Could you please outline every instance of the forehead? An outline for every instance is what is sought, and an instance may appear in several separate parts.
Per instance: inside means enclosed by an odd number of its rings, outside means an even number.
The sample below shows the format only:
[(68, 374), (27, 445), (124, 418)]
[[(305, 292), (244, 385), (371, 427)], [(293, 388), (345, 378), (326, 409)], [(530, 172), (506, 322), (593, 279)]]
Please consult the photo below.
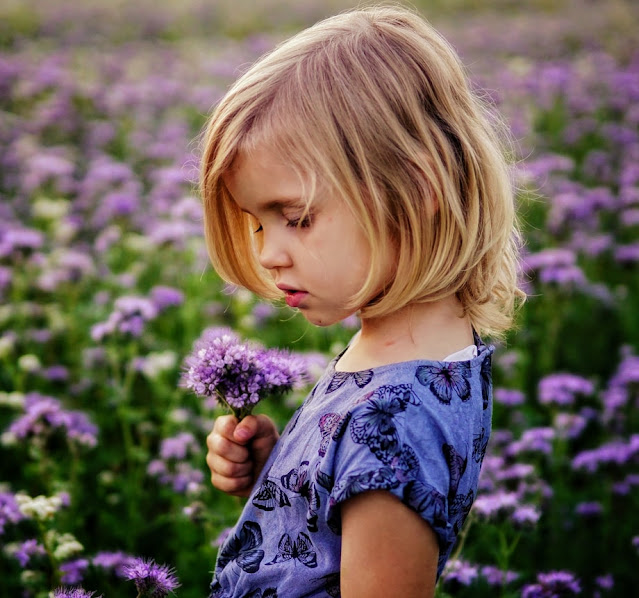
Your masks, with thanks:
[(268, 210), (289, 205), (297, 205), (306, 203), (307, 192), (309, 187), (307, 177), (302, 176), (298, 168), (280, 152), (275, 147), (265, 144), (260, 144), (248, 150), (239, 151), (233, 162), (231, 168), (222, 175), (222, 179), (231, 196), (242, 210), (252, 212), (256, 210)]

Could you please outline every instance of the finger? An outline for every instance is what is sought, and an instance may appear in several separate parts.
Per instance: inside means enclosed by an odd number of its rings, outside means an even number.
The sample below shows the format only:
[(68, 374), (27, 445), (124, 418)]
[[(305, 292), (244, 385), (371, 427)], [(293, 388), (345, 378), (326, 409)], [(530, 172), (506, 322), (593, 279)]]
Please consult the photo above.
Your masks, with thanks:
[(252, 475), (253, 465), (251, 462), (237, 463), (226, 459), (219, 455), (209, 454), (206, 460), (208, 466), (211, 471), (216, 473), (225, 478), (240, 478), (249, 477)]
[(237, 478), (227, 478), (215, 472), (212, 472), (211, 477), (211, 482), (214, 487), (228, 494), (240, 496), (248, 496), (253, 484), (252, 476), (248, 476)]
[(214, 424), (212, 432), (220, 435), (233, 441), (234, 432), (239, 422), (235, 416), (231, 415), (225, 415), (216, 418)]
[(256, 434), (258, 431), (259, 425), (259, 421), (257, 417), (252, 415), (248, 415), (243, 420), (238, 423), (233, 432), (233, 440), (239, 443), (244, 444), (248, 443)]
[(207, 445), (209, 454), (218, 455), (236, 463), (243, 463), (248, 461), (250, 457), (249, 449), (213, 431), (207, 438)]
[(278, 437), (277, 430), (272, 420), (266, 416), (261, 414), (256, 416), (250, 415), (244, 418), (236, 427), (233, 434), (233, 439), (241, 443), (246, 443), (252, 439), (254, 443), (257, 439)]

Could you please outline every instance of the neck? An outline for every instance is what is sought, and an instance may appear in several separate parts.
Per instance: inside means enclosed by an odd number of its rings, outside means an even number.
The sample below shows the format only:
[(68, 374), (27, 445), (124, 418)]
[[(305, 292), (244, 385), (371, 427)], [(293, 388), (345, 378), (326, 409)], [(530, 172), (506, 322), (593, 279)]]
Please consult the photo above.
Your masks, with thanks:
[(389, 315), (375, 318), (362, 318), (360, 333), (355, 338), (339, 362), (339, 370), (355, 371), (387, 364), (418, 359), (440, 360), (453, 353), (473, 343), (472, 328), (468, 317), (463, 316), (462, 307), (456, 297), (452, 296), (435, 302), (411, 304)]

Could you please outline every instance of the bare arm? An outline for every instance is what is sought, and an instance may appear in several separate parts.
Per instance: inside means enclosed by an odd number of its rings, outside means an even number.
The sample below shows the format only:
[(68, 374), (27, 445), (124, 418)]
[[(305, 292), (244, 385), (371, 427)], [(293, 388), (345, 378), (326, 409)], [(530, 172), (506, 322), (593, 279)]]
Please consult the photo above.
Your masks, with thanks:
[(220, 490), (232, 495), (245, 497), (250, 495), (256, 480), (263, 468), (266, 461), (279, 437), (277, 430), (272, 420), (264, 415), (248, 416), (240, 422), (232, 415), (217, 417), (212, 431), (207, 438), (208, 451), (206, 461), (211, 473), (211, 483)]
[(385, 598), (392, 596), (407, 598), (432, 598), (434, 594), (438, 557), (438, 544), (436, 536), (432, 529), (419, 515), (403, 504), (395, 496), (385, 491), (369, 491), (347, 500), (341, 507), (342, 525), (341, 594), (343, 598)]

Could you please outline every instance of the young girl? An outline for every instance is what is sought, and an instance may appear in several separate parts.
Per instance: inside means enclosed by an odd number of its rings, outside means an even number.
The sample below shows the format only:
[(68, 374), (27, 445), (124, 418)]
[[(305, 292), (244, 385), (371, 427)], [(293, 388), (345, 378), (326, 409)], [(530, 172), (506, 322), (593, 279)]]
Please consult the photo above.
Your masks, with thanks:
[(509, 326), (517, 297), (515, 220), (509, 173), (488, 113), (471, 91), (458, 58), (447, 42), (417, 15), (402, 8), (376, 8), (351, 11), (315, 24), (260, 60), (238, 80), (212, 114), (206, 134), (201, 183), (205, 212), (206, 239), (212, 263), (222, 277), (268, 298), (282, 297), (314, 324), (327, 327), (358, 311), (362, 329), (332, 362), (280, 437), (267, 416), (219, 417), (207, 441), (212, 484), (228, 494), (250, 497), (242, 515), (220, 551), (211, 588), (211, 597), (430, 597), (476, 494), (479, 472), (491, 428), (491, 353), (478, 334), (499, 334)]

